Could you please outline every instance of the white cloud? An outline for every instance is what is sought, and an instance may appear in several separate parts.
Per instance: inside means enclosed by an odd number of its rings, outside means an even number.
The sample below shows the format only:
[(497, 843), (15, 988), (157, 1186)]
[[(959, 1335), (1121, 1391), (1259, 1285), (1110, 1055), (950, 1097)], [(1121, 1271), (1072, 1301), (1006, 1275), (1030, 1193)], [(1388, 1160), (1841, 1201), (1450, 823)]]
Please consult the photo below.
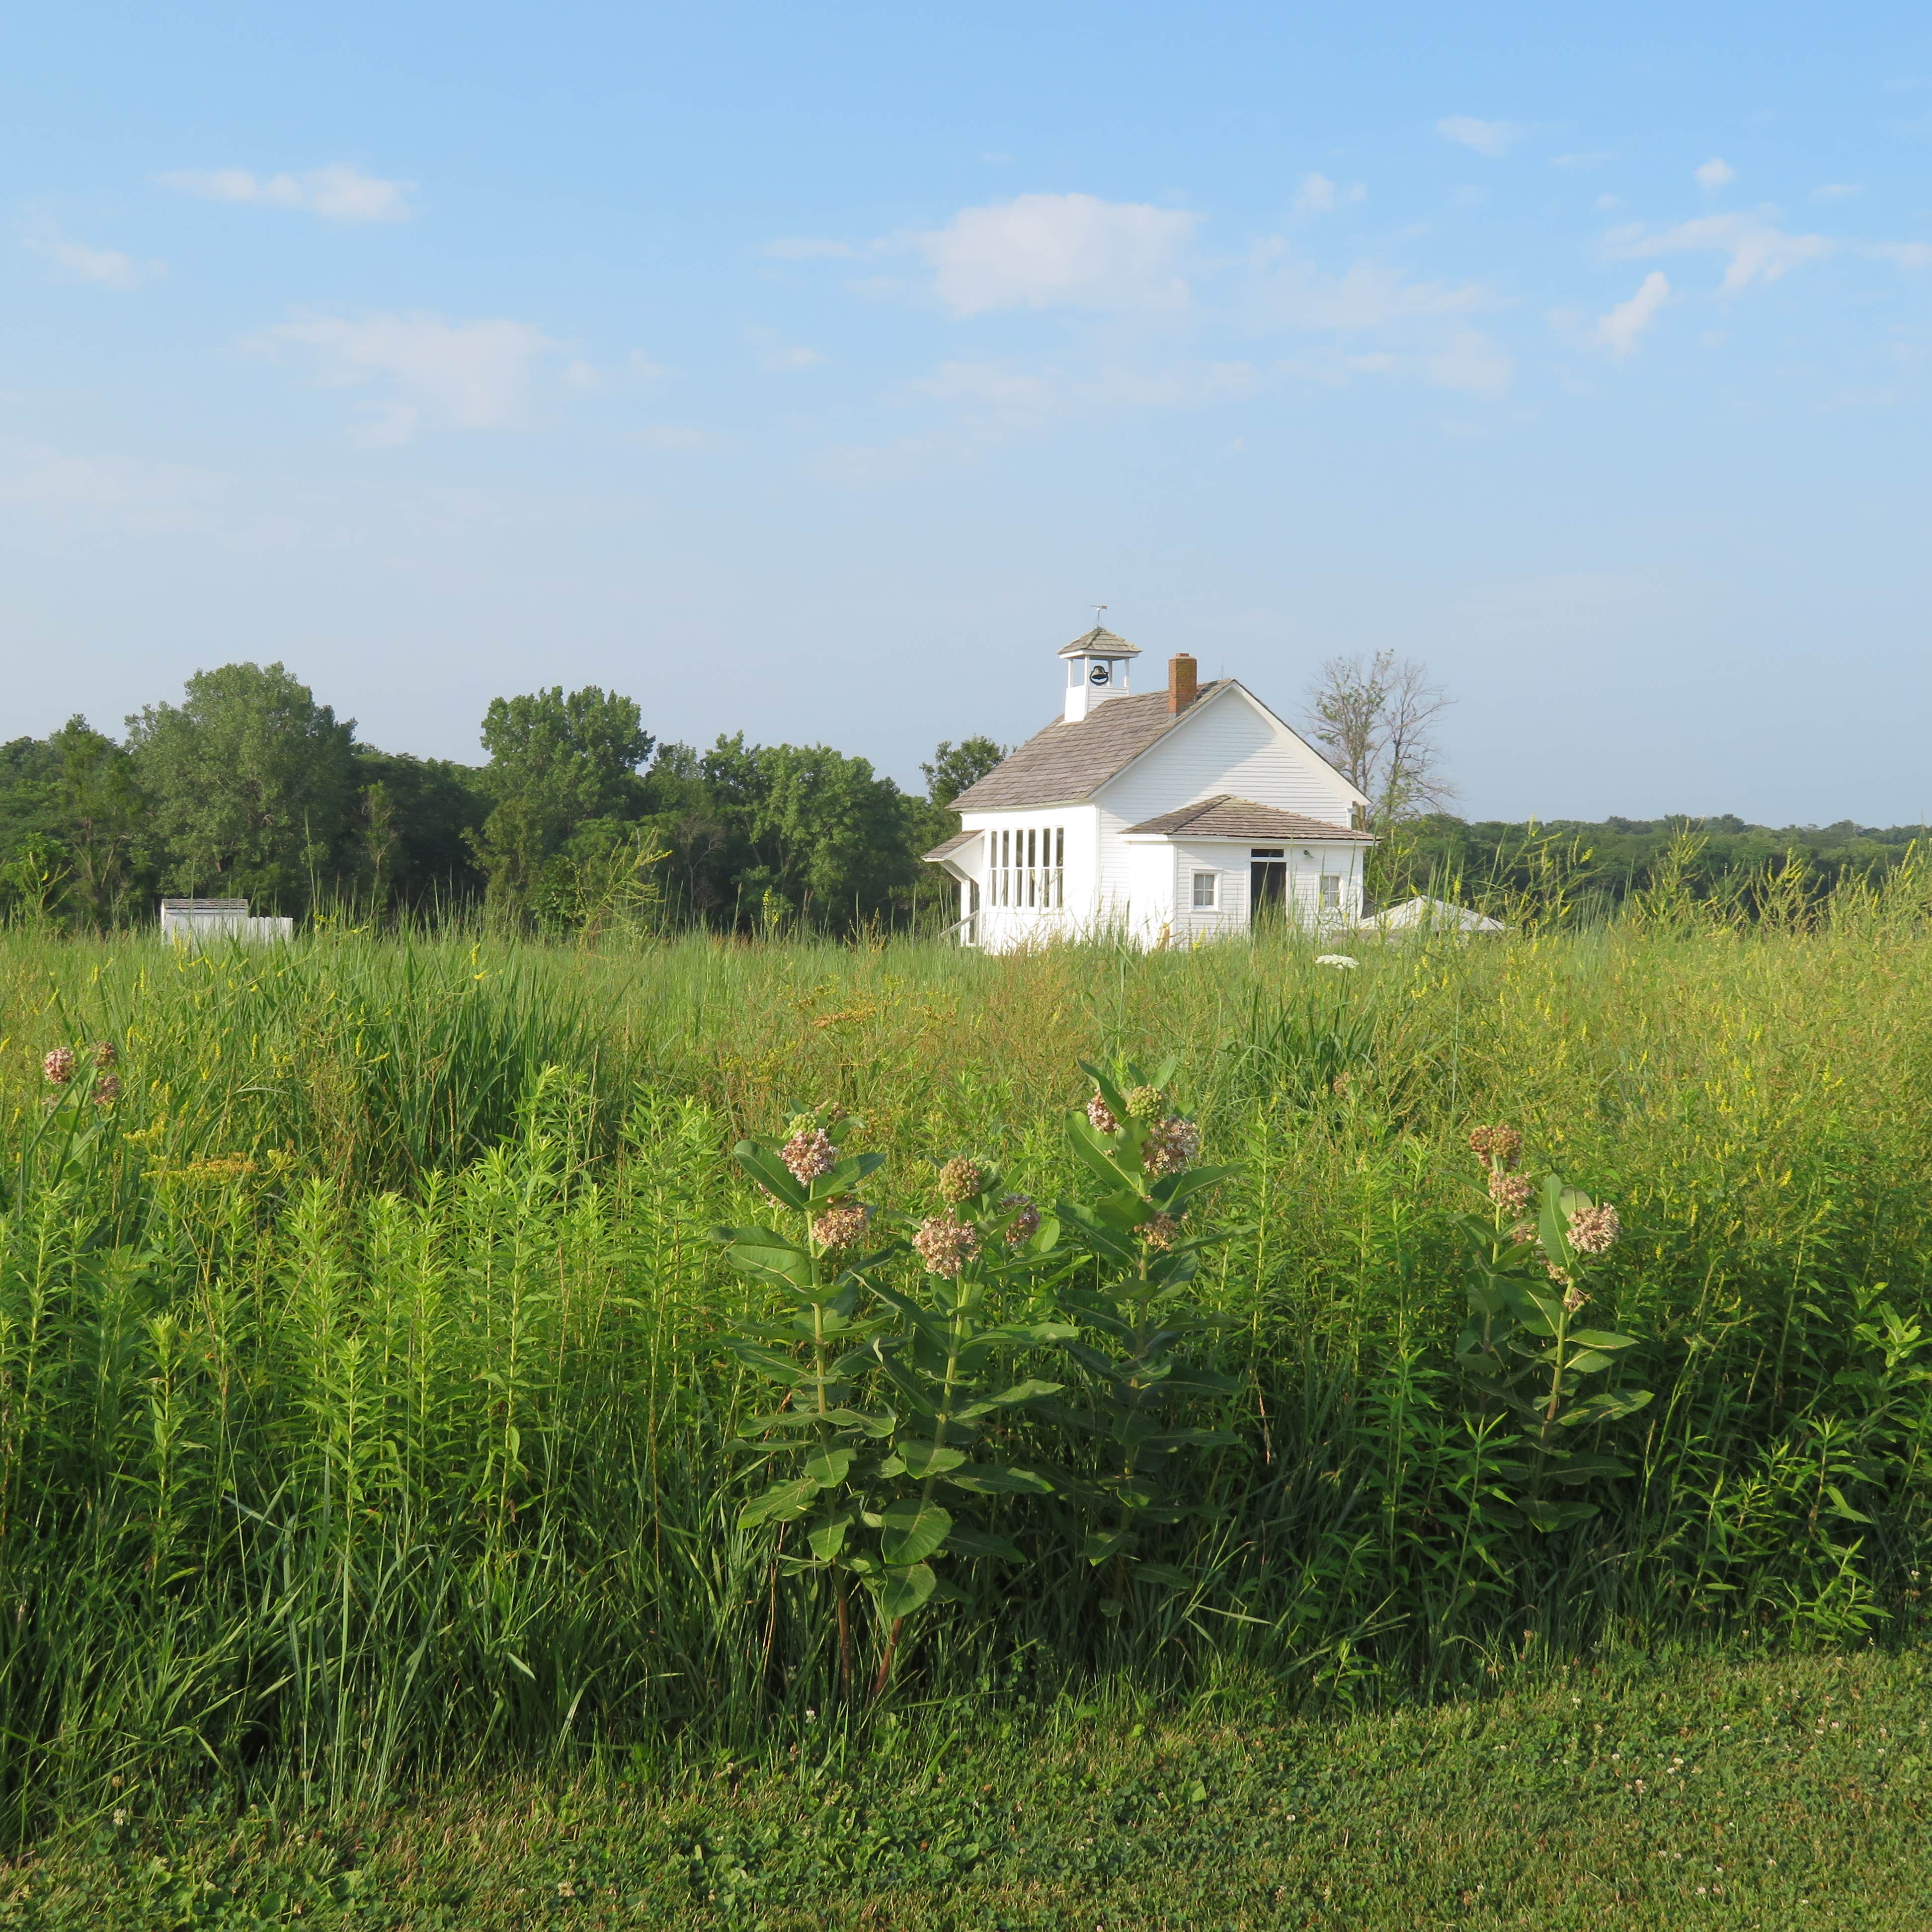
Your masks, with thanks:
[(1361, 182), (1352, 183), (1345, 188), (1318, 172), (1305, 176), (1294, 200), (1293, 208), (1298, 212), (1324, 214), (1333, 212), (1340, 205), (1358, 203), (1366, 198), (1366, 189)]
[(1064, 305), (1111, 310), (1179, 306), (1188, 301), (1187, 286), (1176, 271), (1176, 261), (1192, 237), (1198, 218), (1190, 213), (1138, 203), (1108, 202), (1090, 195), (1033, 194), (1003, 202), (961, 210), (946, 229), (909, 238), (934, 271), (934, 290), (945, 305), (960, 314)]
[(1475, 331), (1459, 332), (1443, 348), (1424, 359), (1424, 367), (1430, 380), (1444, 387), (1484, 393), (1497, 394), (1508, 388), (1513, 371), (1513, 358), (1491, 339)]
[(673, 373), (668, 366), (653, 362), (645, 351), (633, 350), (628, 358), (628, 365), (633, 375), (642, 379), (655, 379)]
[(584, 392), (593, 391), (600, 388), (603, 380), (601, 372), (590, 362), (580, 358), (572, 361), (562, 371), (562, 380), (567, 386)]
[(752, 349), (760, 370), (770, 374), (794, 373), (822, 364), (826, 359), (821, 352), (808, 346), (784, 344), (775, 332), (760, 327), (746, 329), (745, 339)]
[(425, 420), (470, 428), (500, 428), (524, 414), (537, 360), (561, 346), (530, 325), (503, 320), (451, 322), (432, 314), (378, 313), (356, 318), (309, 314), (271, 332), (266, 342), (304, 350), (315, 358), (319, 382), (344, 387), (386, 380), (395, 393), (373, 406), (355, 436), (364, 444), (380, 446), (407, 441)]
[(1812, 190), (1808, 198), (1814, 202), (1827, 202), (1855, 196), (1864, 191), (1861, 185), (1838, 183), (1822, 184)]
[(416, 184), (373, 176), (347, 164), (338, 164), (296, 175), (285, 173), (260, 176), (245, 169), (176, 171), (159, 177), (162, 184), (203, 200), (299, 210), (344, 223), (406, 220), (412, 212), (409, 200)]
[(1628, 300), (1612, 308), (1597, 324), (1597, 338), (1615, 356), (1624, 358), (1634, 352), (1641, 336), (1654, 320), (1670, 294), (1667, 280), (1661, 271), (1652, 271)]
[(1622, 198), (1616, 194), (1606, 193), (1596, 197), (1593, 205), (1598, 211), (1606, 212), (1613, 210), (1622, 205)]
[(1862, 251), (1873, 258), (1888, 261), (1901, 267), (1916, 269), (1932, 266), (1932, 244), (1920, 242), (1882, 242), (1868, 245)]
[(22, 232), (22, 244), (51, 262), (60, 278), (88, 283), (118, 292), (128, 292), (166, 273), (165, 265), (158, 261), (141, 261), (122, 251), (95, 248), (63, 236), (51, 219), (37, 219), (28, 223)]
[(1695, 178), (1703, 188), (1714, 190), (1729, 184), (1736, 179), (1736, 171), (1720, 158), (1714, 156), (1694, 170)]
[(1436, 133), (1490, 158), (1499, 158), (1523, 135), (1523, 129), (1502, 121), (1488, 121), (1461, 116), (1445, 118), (1436, 123)]
[(1379, 265), (1358, 262), (1339, 277), (1324, 274), (1306, 262), (1284, 256), (1284, 245), (1277, 238), (1261, 245), (1252, 259), (1258, 269), (1279, 259), (1280, 262), (1264, 279), (1261, 300), (1264, 318), (1279, 325), (1310, 330), (1348, 332), (1378, 328), (1406, 319), (1471, 312), (1491, 305), (1492, 298), (1477, 285), (1406, 280), (1399, 270)]
[(1702, 217), (1652, 234), (1636, 224), (1612, 231), (1604, 238), (1606, 251), (1616, 260), (1680, 253), (1718, 252), (1730, 257), (1720, 289), (1726, 294), (1739, 293), (1754, 284), (1773, 283), (1796, 266), (1829, 258), (1838, 245), (1831, 238), (1817, 235), (1790, 235), (1778, 229), (1770, 218), (1776, 211), (1767, 210), (1752, 214), (1737, 213)]
[(171, 535), (218, 528), (229, 481), (214, 472), (123, 454), (78, 455), (39, 446), (0, 441), (0, 502), (22, 513), (32, 512), (58, 527), (104, 526), (136, 535)]

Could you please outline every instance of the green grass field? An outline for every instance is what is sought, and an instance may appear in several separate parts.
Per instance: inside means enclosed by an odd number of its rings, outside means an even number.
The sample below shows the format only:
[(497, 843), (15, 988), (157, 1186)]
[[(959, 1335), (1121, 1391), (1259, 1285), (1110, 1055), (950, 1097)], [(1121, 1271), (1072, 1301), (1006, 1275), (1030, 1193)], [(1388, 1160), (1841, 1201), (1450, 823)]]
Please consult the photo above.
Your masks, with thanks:
[[(1147, 958), (1097, 946), (998, 961), (930, 945), (674, 943), (617, 952), (331, 931), (253, 956), (0, 934), (0, 1807), (20, 1924), (668, 1923), (890, 1925), (1923, 1923), (1913, 1704), (1928, 1532), (1926, 1257), (1932, 1246), (1932, 965), (1904, 891), (1847, 902), (1818, 930), (1705, 931), (1676, 921), (1478, 946), (1371, 950), (1342, 973), (1294, 939)], [(770, 1398), (731, 1345), (778, 1306), (709, 1235), (773, 1214), (729, 1149), (820, 1104), (848, 1109), (883, 1229), (938, 1212), (941, 1162), (968, 1154), (1047, 1205), (1091, 1191), (1066, 1126), (1112, 1056), (1174, 1060), (1170, 1102), (1199, 1124), (1202, 1161), (1237, 1168), (1197, 1209), (1204, 1380), (1136, 1568), (1091, 1560), (1094, 1444), (1045, 1404), (987, 1425), (994, 1456), (1071, 1473), (983, 1505), (1011, 1552), (944, 1557), (957, 1595), (898, 1620), (858, 1588), (842, 1664), (830, 1573), (741, 1510), (762, 1483), (740, 1435)], [(1469, 1130), (1518, 1126), (1531, 1159), (1618, 1205), (1623, 1235), (1590, 1274), (1591, 1318), (1638, 1338), (1607, 1376), (1654, 1399), (1598, 1432), (1616, 1460), (1580, 1488), (1598, 1514), (1546, 1534), (1510, 1513), (1510, 1447), (1454, 1357), (1468, 1304), (1467, 1214), (1488, 1212)], [(1013, 1330), (1082, 1310), (1104, 1273), (1072, 1220), (1052, 1258), (984, 1279), (987, 1311)], [(1095, 1402), (1105, 1388), (1050, 1328), (1001, 1344), (1004, 1369)], [(858, 1312), (887, 1325), (934, 1286), (902, 1246), (878, 1262)]]
[(1666, 1932), (1701, 1926), (1910, 1932), (1932, 1919), (1928, 1672), (1921, 1658), (1867, 1655), (1576, 1670), (1481, 1699), (1354, 1718), (1294, 1714), (1250, 1687), (1168, 1711), (1070, 1701), (988, 1720), (909, 1713), (860, 1751), (801, 1730), (796, 1750), (691, 1766), (668, 1780), (611, 1766), (596, 1777), (466, 1784), (398, 1808), (317, 1816), (286, 1808), (76, 1828), (0, 1875), (0, 1926), (123, 1932), (278, 1926), (490, 1932), (533, 1927), (811, 1928), (869, 1925), (917, 1932), (1245, 1932), (1280, 1927), (1416, 1932), (1523, 1926)]

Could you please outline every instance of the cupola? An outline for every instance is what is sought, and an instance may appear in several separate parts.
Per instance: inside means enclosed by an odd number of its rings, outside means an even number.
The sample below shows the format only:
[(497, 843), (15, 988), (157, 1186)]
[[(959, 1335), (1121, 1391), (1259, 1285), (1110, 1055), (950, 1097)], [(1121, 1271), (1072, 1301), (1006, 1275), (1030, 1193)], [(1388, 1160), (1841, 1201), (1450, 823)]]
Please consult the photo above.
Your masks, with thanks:
[(1092, 630), (1064, 646), (1058, 654), (1068, 667), (1064, 714), (1066, 722), (1079, 722), (1096, 705), (1110, 698), (1127, 694), (1129, 664), (1139, 652), (1138, 648), (1098, 624)]

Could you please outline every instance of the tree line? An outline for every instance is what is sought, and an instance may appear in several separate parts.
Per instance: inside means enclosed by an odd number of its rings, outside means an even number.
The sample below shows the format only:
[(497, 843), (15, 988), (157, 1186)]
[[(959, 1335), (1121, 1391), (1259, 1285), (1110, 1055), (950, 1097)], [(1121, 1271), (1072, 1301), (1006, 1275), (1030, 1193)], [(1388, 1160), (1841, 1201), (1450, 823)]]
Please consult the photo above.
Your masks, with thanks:
[(653, 735), (633, 698), (592, 686), (567, 693), (560, 686), (492, 700), (481, 725), (484, 761), (476, 766), (385, 751), (365, 742), (281, 664), (233, 663), (195, 674), (178, 702), (145, 706), (117, 740), (78, 716), (50, 736), (0, 744), (0, 913), (98, 932), (152, 920), (159, 896), (247, 897), (256, 912), (303, 915), (322, 908), (436, 920), (484, 910), (526, 929), (564, 932), (632, 918), (741, 930), (800, 926), (835, 932), (940, 922), (954, 903), (952, 890), (919, 856), (958, 827), (950, 801), (1004, 755), (988, 738), (942, 742), (925, 766), (926, 794), (908, 794), (861, 758), (823, 746), (754, 745), (734, 734), (702, 752)]

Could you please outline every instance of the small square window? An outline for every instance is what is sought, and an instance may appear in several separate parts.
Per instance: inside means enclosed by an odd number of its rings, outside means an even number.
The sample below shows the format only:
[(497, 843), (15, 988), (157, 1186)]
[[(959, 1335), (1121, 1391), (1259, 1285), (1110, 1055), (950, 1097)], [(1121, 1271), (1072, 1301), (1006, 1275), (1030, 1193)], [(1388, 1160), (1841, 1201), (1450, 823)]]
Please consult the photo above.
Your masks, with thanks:
[(1192, 906), (1198, 910), (1212, 910), (1216, 906), (1218, 875), (1216, 872), (1197, 871), (1192, 874)]

